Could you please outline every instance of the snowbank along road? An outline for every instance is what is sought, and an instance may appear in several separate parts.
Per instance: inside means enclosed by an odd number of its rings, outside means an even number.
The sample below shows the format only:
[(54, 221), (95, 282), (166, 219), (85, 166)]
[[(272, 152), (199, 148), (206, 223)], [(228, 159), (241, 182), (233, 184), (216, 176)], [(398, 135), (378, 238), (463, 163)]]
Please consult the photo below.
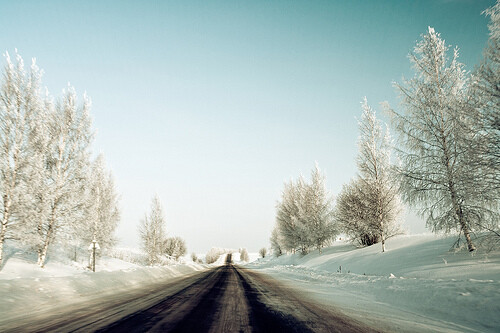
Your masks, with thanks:
[(225, 265), (182, 279), (167, 282), (163, 285), (140, 292), (122, 295), (115, 295), (107, 300), (93, 305), (88, 304), (40, 318), (33, 318), (17, 326), (3, 327), (3, 331), (22, 332), (26, 331), (93, 332), (371, 332), (375, 331), (333, 309), (315, 304), (302, 295), (281, 286), (274, 280), (258, 273), (232, 265), (230, 253)]

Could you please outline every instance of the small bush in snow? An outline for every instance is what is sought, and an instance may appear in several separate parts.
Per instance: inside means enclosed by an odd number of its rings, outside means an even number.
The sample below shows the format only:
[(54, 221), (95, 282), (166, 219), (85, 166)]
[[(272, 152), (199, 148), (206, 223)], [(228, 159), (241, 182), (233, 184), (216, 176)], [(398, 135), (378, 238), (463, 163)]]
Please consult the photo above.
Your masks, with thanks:
[(211, 264), (217, 261), (222, 254), (226, 253), (226, 250), (220, 248), (216, 248), (214, 247), (210, 249), (206, 255), (205, 260), (205, 261), (207, 264)]
[(138, 253), (128, 249), (124, 249), (112, 248), (108, 253), (109, 257), (118, 259), (131, 263), (139, 265), (146, 265), (149, 263), (146, 255), (141, 253)]
[(263, 258), (265, 258), (265, 257), (267, 253), (267, 249), (265, 248), (261, 248), (259, 251), (260, 256)]
[(182, 256), (186, 255), (187, 250), (185, 242), (182, 238), (178, 237), (172, 237), (165, 239), (163, 243), (164, 249), (163, 248), (164, 253), (174, 258), (177, 260)]

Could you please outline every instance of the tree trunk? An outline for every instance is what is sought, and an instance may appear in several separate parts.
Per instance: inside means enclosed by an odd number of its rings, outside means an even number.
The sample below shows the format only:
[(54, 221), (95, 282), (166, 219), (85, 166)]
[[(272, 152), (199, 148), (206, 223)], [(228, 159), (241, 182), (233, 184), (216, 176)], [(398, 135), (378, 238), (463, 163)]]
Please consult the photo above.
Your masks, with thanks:
[(3, 197), (4, 209), (3, 213), (3, 217), (1, 225), (0, 236), (0, 269), (2, 268), (3, 258), (3, 247), (4, 245), (7, 228), (8, 221), (10, 216), (10, 210), (11, 202), (6, 193)]
[[(382, 249), (382, 252), (385, 252), (385, 241), (384, 228), (383, 217), (382, 213), (379, 213), (379, 221), (380, 233)], [(380, 202), (379, 204), (381, 205)]]
[(445, 156), (445, 164), (447, 172), (448, 182), (448, 188), (450, 192), (453, 207), (455, 211), (456, 217), (461, 229), (464, 233), (467, 242), (469, 253), (477, 249), (472, 242), (469, 229), (464, 218), (461, 204), (459, 202), (456, 191), (455, 184), (455, 179), (454, 179), (450, 164), (450, 159), (446, 142), (444, 134), (442, 134), (443, 148)]
[(38, 264), (42, 269), (44, 266), (48, 249), (50, 242), (52, 237), (55, 220), (55, 207), (53, 207), (52, 210), (47, 231), (44, 242), (43, 247), (38, 249)]
[(476, 250), (476, 248), (471, 240), (470, 231), (468, 227), (464, 218), (462, 209), (461, 205), (457, 202), (457, 198), (453, 184), (450, 181), (449, 186), (450, 186), (452, 202), (455, 209), (456, 216), (458, 220), (460, 227), (463, 232), (466, 239), (467, 244), (469, 252), (472, 252)]
[(38, 265), (42, 268), (44, 267), (47, 253), (52, 233), (52, 226), (50, 225), (48, 230), (46, 238), (44, 242), (43, 248), (38, 250)]
[(0, 233), (0, 269), (1, 271), (3, 260), (3, 248), (5, 239), (6, 229), (6, 224), (2, 223)]
[(383, 230), (381, 233), (381, 240), (382, 248), (382, 252), (385, 252), (385, 238)]
[(463, 215), (461, 208), (458, 209), (457, 213), (459, 220), (460, 225), (466, 239), (469, 252), (472, 252), (476, 250), (476, 248), (473, 243), (471, 239), (470, 233), (469, 229), (464, 220)]

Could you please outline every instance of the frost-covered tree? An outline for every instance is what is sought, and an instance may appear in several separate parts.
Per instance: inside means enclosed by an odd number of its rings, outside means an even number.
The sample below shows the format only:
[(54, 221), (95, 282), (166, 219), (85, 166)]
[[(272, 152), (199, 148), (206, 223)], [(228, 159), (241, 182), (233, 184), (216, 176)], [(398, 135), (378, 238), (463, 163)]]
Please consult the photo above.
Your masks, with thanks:
[[(337, 197), (335, 212), (335, 216), (339, 229), (352, 241), (357, 243), (362, 246), (369, 246), (381, 242), (383, 233), (385, 240), (401, 233), (400, 225), (397, 218), (393, 218), (394, 215), (391, 213), (387, 223), (383, 223), (381, 232), (381, 225), (378, 220), (377, 207), (378, 203), (377, 198), (378, 195), (376, 187), (371, 186), (360, 177), (356, 177), (349, 184), (345, 184)], [(399, 201), (395, 199), (394, 212), (398, 212), (401, 207)]]
[(220, 257), (223, 253), (224, 254), (229, 252), (225, 249), (214, 247), (212, 247), (207, 253), (205, 257), (205, 261), (207, 264), (211, 264), (216, 262)]
[(265, 257), (267, 253), (267, 249), (264, 247), (265, 248), (261, 248), (259, 251), (260, 256), (263, 258), (265, 258)]
[(284, 185), (281, 201), (277, 203), (276, 222), (277, 237), (271, 239), (280, 249), (280, 251), (294, 251), (298, 250), (304, 254), (308, 252), (311, 247), (316, 247), (321, 253), (321, 248), (330, 242), (334, 236), (336, 231), (332, 211), (332, 199), (325, 186), (325, 178), (322, 174), (317, 164), (311, 175), (311, 181), (309, 184), (301, 175), (296, 182), (292, 180)]
[(283, 253), (282, 243), (281, 236), (277, 227), (278, 226), (275, 226), (272, 231), (270, 239), (271, 247), (273, 254), (277, 257), (281, 256)]
[(326, 188), (325, 181), (325, 177), (321, 172), (317, 163), (311, 174), (311, 182), (304, 185), (304, 193), (302, 199), (304, 204), (300, 205), (303, 224), (307, 226), (310, 245), (316, 247), (320, 254), (322, 248), (331, 242), (337, 231), (334, 223), (332, 203), (333, 199)]
[(63, 93), (63, 97), (56, 105), (52, 112), (48, 113), (50, 138), (48, 142), (45, 158), (44, 183), (44, 190), (40, 198), (40, 204), (45, 205), (46, 214), (38, 221), (37, 230), (39, 237), (39, 241), (37, 245), (38, 263), (42, 268), (45, 263), (47, 252), (59, 231), (68, 231), (71, 224), (81, 221), (82, 211), (85, 206), (85, 189), (87, 185), (87, 172), (90, 162), (90, 154), (89, 147), (93, 137), (90, 116), (90, 99), (84, 94), (82, 106), (78, 104), (77, 96), (74, 88), (69, 86)]
[(482, 92), (483, 108), (483, 112), (486, 122), (487, 130), (492, 132), (492, 140), (490, 148), (492, 156), (495, 156), (497, 168), (500, 160), (500, 140), (499, 136), (500, 126), (500, 0), (495, 5), (485, 11), (491, 20), (488, 26), (490, 31), (490, 36), (487, 47), (484, 52), (484, 58), (476, 74), (479, 80), (476, 87)]
[(308, 234), (306, 226), (302, 223), (305, 221), (300, 219), (300, 208), (302, 192), (303, 192), (304, 182), (301, 176), (297, 182), (290, 181), (290, 182), (284, 184), (281, 201), (279, 201), (277, 205), (276, 220), (277, 229), (282, 241), (281, 245), (285, 251), (293, 251), (299, 249), (304, 253), (308, 252), (309, 244)]
[(30, 191), (30, 178), (37, 180), (36, 171), (38, 151), (33, 148), (42, 141), (45, 134), (43, 118), (43, 111), (44, 101), (40, 93), (41, 83), (41, 72), (33, 59), (30, 70), (25, 69), (22, 57), (16, 53), (16, 58), (13, 62), (7, 52), (5, 58), (6, 62), (0, 83), (0, 208), (1, 212), (0, 239), (0, 268), (3, 260), (3, 246), (6, 238), (24, 239), (24, 235), (30, 235), (29, 230), (26, 226), (27, 218), (36, 212), (36, 207), (32, 203), (33, 195)]
[(467, 129), (469, 119), (463, 111), (467, 106), (467, 82), (462, 64), (458, 60), (458, 49), (454, 50), (451, 61), (447, 58), (448, 49), (440, 35), (431, 27), (417, 44), (410, 57), (415, 73), (414, 78), (395, 85), (401, 96), (402, 112), (391, 110), (392, 122), (399, 136), (399, 156), (402, 164), (398, 168), (403, 198), (409, 203), (417, 206), (420, 212), (426, 219), (427, 225), (435, 231), (442, 230), (446, 232), (458, 229), (465, 237), (469, 251), (475, 250), (471, 235), (471, 231), (481, 229), (482, 218), (487, 209), (475, 196), (475, 188), (470, 186), (477, 174), (470, 162), (470, 143), (473, 139), (473, 133)]
[(114, 246), (116, 242), (114, 232), (119, 223), (120, 215), (118, 204), (118, 195), (116, 191), (112, 174), (106, 170), (104, 157), (101, 153), (93, 162), (90, 167), (86, 180), (87, 184), (85, 188), (85, 207), (81, 215), (82, 219), (70, 225), (70, 233), (74, 238), (75, 244), (86, 249), (93, 240), (97, 241), (102, 251), (110, 248)]
[(182, 256), (184, 256), (187, 252), (187, 248), (185, 242), (182, 238), (178, 237), (171, 237), (166, 239), (165, 239), (163, 243), (163, 252), (168, 255), (175, 258), (175, 260), (177, 260)]
[(151, 210), (140, 222), (139, 230), (142, 241), (142, 246), (150, 264), (152, 265), (158, 262), (163, 250), (165, 235), (165, 219), (162, 206), (157, 195), (155, 195), (152, 200), (151, 206)]
[(359, 124), (360, 135), (358, 142), (359, 153), (357, 160), (359, 175), (359, 181), (355, 184), (360, 187), (360, 191), (365, 195), (364, 202), (369, 212), (365, 215), (368, 220), (365, 221), (370, 227), (373, 234), (377, 234), (382, 246), (382, 252), (385, 252), (385, 242), (386, 238), (398, 233), (398, 226), (400, 217), (403, 210), (399, 196), (398, 184), (393, 175), (391, 160), (392, 143), (388, 127), (384, 130), (380, 120), (376, 118), (375, 111), (369, 106), (365, 97), (362, 103), (362, 114)]
[(374, 197), (374, 193), (371, 193), (371, 188), (366, 188), (358, 176), (348, 184), (343, 185), (343, 187), (337, 198), (335, 210), (335, 218), (341, 230), (348, 238), (362, 246), (368, 246), (380, 242), (380, 233), (372, 225), (376, 220), (374, 217), (374, 211), (367, 199)]
[(494, 6), (484, 12), (492, 19), (489, 25), (490, 35), (487, 47), (484, 51), (484, 58), (473, 76), (470, 102), (472, 107), (466, 116), (474, 116), (471, 130), (474, 134), (474, 141), (470, 151), (476, 158), (472, 163), (477, 172), (473, 186), (478, 189), (477, 194), (484, 201), (497, 201), (497, 211), (500, 194), (500, 2), (497, 2)]
[[(33, 247), (37, 252), (39, 266), (44, 266), (50, 245), (58, 238), (63, 244), (76, 237), (74, 231), (85, 228), (85, 224), (95, 220), (92, 212), (99, 210), (100, 219), (106, 222), (106, 228), (101, 227), (101, 232), (108, 233), (103, 229), (113, 229), (116, 224), (115, 205), (112, 201), (116, 199), (111, 178), (89, 168), (89, 147), (93, 137), (89, 113), (91, 101), (85, 95), (80, 106), (74, 88), (70, 87), (63, 91), (63, 96), (55, 104), (45, 88), (45, 93), (41, 94), (41, 72), (33, 59), (30, 70), (25, 70), (22, 58), (17, 54), (14, 63), (6, 53), (6, 65), (0, 81), (0, 183), (2, 219), (0, 233), (0, 266), (5, 238), (15, 238)], [(100, 197), (95, 194), (97, 174), (101, 176)], [(112, 237), (102, 235), (100, 243), (105, 247)], [(101, 200), (101, 207), (96, 209), (95, 199)], [(91, 200), (94, 204), (88, 205)]]
[(240, 250), (240, 260), (246, 262), (250, 261), (249, 260), (249, 257), (248, 252), (245, 247)]

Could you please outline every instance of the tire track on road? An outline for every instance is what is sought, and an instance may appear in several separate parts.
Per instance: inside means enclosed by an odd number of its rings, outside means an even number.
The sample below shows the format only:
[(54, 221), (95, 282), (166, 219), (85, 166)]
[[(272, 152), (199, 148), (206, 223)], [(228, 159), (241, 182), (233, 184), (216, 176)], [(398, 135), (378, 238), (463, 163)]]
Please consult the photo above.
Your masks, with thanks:
[(362, 325), (335, 309), (323, 306), (311, 301), (301, 292), (284, 287), (277, 281), (262, 274), (232, 264), (231, 255), (227, 255), (225, 265), (187, 278), (164, 283), (154, 288), (146, 286), (141, 293), (134, 292), (130, 295), (118, 294), (101, 303), (97, 309), (94, 304), (84, 304), (75, 311), (68, 311), (56, 315), (52, 315), (35, 322), (26, 322), (12, 328), (9, 332), (37, 331), (42, 332), (208, 332), (329, 332), (376, 332), (374, 330)]

